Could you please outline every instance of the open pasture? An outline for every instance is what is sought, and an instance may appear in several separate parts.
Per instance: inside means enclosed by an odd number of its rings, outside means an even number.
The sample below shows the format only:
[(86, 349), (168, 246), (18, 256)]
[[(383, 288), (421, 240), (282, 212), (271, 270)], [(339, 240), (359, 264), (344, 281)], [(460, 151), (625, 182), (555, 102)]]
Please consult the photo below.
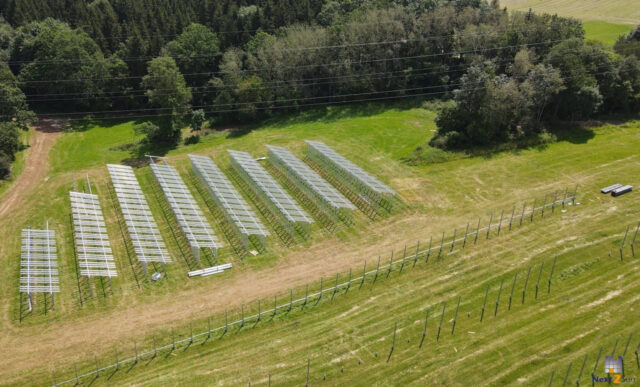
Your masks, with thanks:
[[(264, 383), (269, 372), (287, 384), (303, 383), (308, 359), (315, 382), (325, 373), (337, 383), (374, 381), (397, 374), (398, 381), (419, 383), (424, 374), (441, 383), (484, 382), (473, 378), (483, 366), (496, 370), (494, 383), (523, 378), (536, 384), (549, 375), (553, 361), (570, 361), (567, 339), (585, 337), (579, 349), (586, 351), (621, 328), (624, 332), (639, 328), (627, 319), (608, 319), (602, 313), (619, 313), (631, 304), (638, 258), (620, 261), (615, 252), (627, 225), (638, 223), (640, 210), (635, 192), (616, 199), (598, 193), (599, 188), (613, 183), (610, 178), (636, 185), (640, 168), (638, 122), (592, 125), (561, 132), (559, 141), (546, 147), (476, 157), (453, 155), (448, 162), (409, 167), (403, 160), (432, 136), (434, 112), (423, 108), (399, 109), (333, 108), (267, 123), (251, 132), (231, 131), (207, 135), (200, 144), (170, 149), (165, 158), (178, 170), (217, 235), (225, 241), (219, 258), (233, 262), (234, 268), (214, 277), (187, 279), (188, 256), (149, 166), (134, 170), (173, 260), (161, 281), (151, 282), (127, 244), (127, 231), (104, 163), (121, 163), (131, 157), (127, 144), (136, 141), (131, 124), (89, 125), (81, 132), (64, 133), (54, 149), (47, 178), (25, 197), (9, 219), (0, 219), (0, 230), (8, 241), (0, 247), (0, 256), (8, 270), (2, 271), (3, 331), (0, 342), (8, 351), (1, 361), (3, 381), (24, 383), (27, 370), (45, 385), (54, 371), (60, 380), (68, 378), (75, 363), (82, 372), (95, 368), (94, 355), (102, 366), (114, 362), (114, 348), (122, 348), (124, 358), (133, 354), (133, 344), (148, 351), (154, 341), (167, 345), (172, 328), (184, 339), (191, 321), (196, 332), (204, 331), (209, 315), (218, 327), (228, 309), (236, 317), (244, 304), (255, 314), (257, 300), (286, 299), (290, 288), (301, 298), (307, 286), (328, 288), (337, 274), (344, 280), (349, 270), (359, 271), (366, 259), (371, 269), (380, 254), (386, 264), (390, 252), (433, 239), (436, 245), (444, 231), (449, 239), (455, 228), (459, 239), (467, 224), (482, 219), (483, 224), (534, 200), (540, 205), (578, 184), (578, 204), (535, 219), (497, 237), (495, 228), (474, 247), (451, 249), (443, 259), (397, 274), (397, 266), (372, 286), (370, 279), (360, 292), (327, 296), (313, 308), (299, 310), (242, 332), (138, 365), (109, 379), (103, 374), (95, 382), (109, 383), (146, 382), (174, 383), (215, 381)], [(267, 155), (266, 144), (285, 147), (303, 159), (304, 139), (321, 140), (389, 185), (401, 198), (390, 214), (372, 219), (356, 211), (352, 225), (340, 225), (331, 233), (316, 221), (306, 239), (296, 235), (296, 243), (285, 244), (267, 217), (260, 212), (248, 190), (234, 183), (272, 233), (264, 254), (240, 256), (229, 242), (224, 219), (193, 171), (187, 154), (209, 155), (231, 177), (228, 149), (245, 151), (256, 157)], [(91, 297), (81, 290), (76, 273), (68, 195), (74, 179), (80, 191), (86, 188), (82, 179), (87, 173), (101, 202), (119, 274), (109, 294), (96, 287)], [(20, 323), (18, 293), (20, 228), (48, 221), (57, 234), (61, 292), (47, 316), (37, 308)], [(546, 277), (555, 254), (559, 256), (556, 275), (573, 272), (587, 262), (594, 262), (578, 274), (562, 281), (536, 303), (524, 303), (510, 320), (502, 313), (483, 322), (467, 320), (468, 310), (476, 318), (488, 283), (494, 303), (500, 279), (504, 279), (506, 290), (516, 271), (520, 288), (527, 269), (545, 262)], [(442, 303), (446, 301), (448, 320), (459, 295), (461, 299), (459, 330), (453, 338), (421, 348), (430, 360), (426, 365), (417, 348), (425, 307), (433, 305), (433, 328)], [(587, 305), (583, 320), (576, 324), (563, 310), (573, 304)], [(384, 367), (393, 326), (397, 321), (399, 341), (389, 365)], [(603, 299), (610, 292), (631, 296), (609, 312)], [(526, 340), (539, 329), (553, 330), (536, 343)], [(76, 161), (73, 150), (86, 146), (103, 146), (95, 153), (80, 152)], [(303, 193), (294, 186), (284, 185), (295, 199)], [(107, 136), (119, 139), (117, 144), (99, 140)], [(39, 346), (27, 345), (36, 336)], [(613, 281), (613, 271), (623, 276)]]

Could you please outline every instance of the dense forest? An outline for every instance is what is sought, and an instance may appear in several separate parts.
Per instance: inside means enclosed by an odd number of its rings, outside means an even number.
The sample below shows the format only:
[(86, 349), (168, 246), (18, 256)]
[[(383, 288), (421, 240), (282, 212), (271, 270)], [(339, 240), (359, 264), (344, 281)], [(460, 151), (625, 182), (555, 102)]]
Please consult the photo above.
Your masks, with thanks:
[(19, 144), (17, 135), (40, 115), (71, 119), (136, 117), (150, 120), (136, 128), (151, 142), (176, 143), (184, 126), (199, 130), (204, 123), (248, 123), (280, 111), (295, 111), (309, 106), (370, 101), (391, 101), (404, 98), (442, 98), (452, 100), (438, 114), (438, 132), (431, 144), (442, 148), (463, 148), (513, 140), (542, 133), (556, 120), (582, 120), (597, 114), (637, 111), (640, 104), (640, 28), (616, 42), (615, 52), (585, 38), (580, 21), (548, 15), (509, 13), (495, 0), (378, 0), (327, 1), (323, 0), (57, 0), (0, 0), (0, 176), (6, 176)]

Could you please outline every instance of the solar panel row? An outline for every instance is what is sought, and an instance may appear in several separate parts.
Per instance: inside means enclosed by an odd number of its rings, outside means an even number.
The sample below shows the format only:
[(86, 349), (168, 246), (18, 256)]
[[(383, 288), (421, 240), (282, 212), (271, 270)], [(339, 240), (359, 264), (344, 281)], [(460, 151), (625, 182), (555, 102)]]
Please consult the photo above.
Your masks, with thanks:
[(222, 245), (218, 240), (194, 198), (175, 168), (165, 163), (161, 164), (151, 163), (151, 169), (153, 174), (160, 185), (163, 192), (179, 224), (189, 243), (196, 258), (199, 260), (201, 249), (206, 248), (211, 250), (216, 257), (217, 251)]
[(284, 174), (290, 176), (294, 183), (323, 209), (336, 216), (347, 215), (350, 211), (356, 209), (354, 205), (315, 171), (295, 156), (286, 148), (268, 145), (270, 162)]
[(269, 233), (254, 212), (211, 158), (203, 156), (189, 155), (195, 173), (207, 188), (216, 203), (222, 210), (225, 215), (242, 241), (245, 248), (248, 248), (249, 237), (256, 236), (263, 245), (266, 243), (266, 238)]
[(308, 146), (307, 151), (310, 158), (328, 172), (333, 174), (351, 189), (379, 205), (390, 208), (391, 198), (397, 193), (361, 168), (345, 158), (327, 145), (318, 141), (305, 140)]
[(295, 227), (299, 226), (306, 231), (313, 220), (287, 192), (282, 187), (250, 154), (244, 152), (229, 150), (232, 166), (270, 209), (275, 215), (279, 216), (291, 234)]
[(77, 259), (80, 270), (80, 275), (88, 277), (98, 276), (99, 277), (117, 277), (116, 265), (112, 253), (104, 219), (98, 196), (96, 195), (71, 191), (70, 196), (74, 229), (74, 235)]
[(162, 238), (156, 222), (132, 168), (128, 166), (108, 164), (107, 167), (111, 177), (113, 184), (132, 242), (135, 252), (139, 261), (142, 262), (146, 271), (146, 263), (151, 262), (157, 262), (165, 264), (171, 262), (171, 257)]
[(22, 241), (21, 256), (20, 281), (20, 292), (29, 294), (34, 293), (55, 293), (60, 292), (56, 243), (55, 238), (55, 232), (51, 230), (38, 230), (29, 228), (22, 230), (21, 237)]

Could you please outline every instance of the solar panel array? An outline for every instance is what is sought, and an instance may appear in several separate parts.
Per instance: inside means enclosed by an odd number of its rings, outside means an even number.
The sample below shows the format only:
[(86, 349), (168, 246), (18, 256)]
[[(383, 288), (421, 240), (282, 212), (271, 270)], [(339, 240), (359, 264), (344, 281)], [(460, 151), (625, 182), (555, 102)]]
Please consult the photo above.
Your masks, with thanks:
[(266, 237), (270, 234), (256, 215), (236, 189), (213, 161), (211, 158), (203, 156), (189, 155), (195, 173), (201, 180), (208, 189), (216, 204), (220, 207), (232, 226), (241, 239), (245, 248), (248, 248), (249, 237), (256, 236), (263, 245), (266, 243)]
[(117, 271), (109, 240), (103, 215), (97, 195), (76, 192), (72, 191), (70, 194), (74, 231), (74, 235), (77, 259), (80, 270), (80, 275), (88, 277), (98, 276), (99, 277), (117, 277)]
[(285, 148), (274, 146), (266, 146), (269, 150), (269, 158), (270, 162), (286, 175), (291, 176), (294, 183), (324, 209), (337, 216), (347, 213), (355, 209), (354, 205), (315, 171)]
[(22, 242), (21, 257), (20, 282), (20, 292), (29, 294), (34, 293), (60, 293), (58, 273), (58, 266), (55, 236), (55, 232), (47, 228), (46, 230), (27, 229), (23, 229), (21, 235)]
[(175, 168), (165, 163), (163, 164), (151, 163), (151, 169), (153, 174), (157, 180), (179, 224), (189, 243), (196, 258), (200, 260), (200, 253), (201, 249), (206, 248), (211, 249), (215, 256), (217, 256), (217, 251), (222, 245), (218, 240), (203, 214), (196, 201)]
[(146, 267), (146, 263), (151, 262), (157, 262), (165, 264), (171, 262), (171, 257), (162, 238), (156, 222), (132, 168), (128, 166), (108, 164), (107, 167), (110, 174), (117, 197), (138, 259)]
[[(305, 232), (313, 220), (287, 192), (282, 187), (249, 153), (239, 151), (228, 150), (231, 157), (231, 164), (240, 175), (262, 199), (272, 212), (282, 218), (285, 226), (301, 226)], [(290, 233), (293, 232), (291, 227), (287, 227)]]
[(388, 200), (397, 193), (361, 168), (345, 158), (334, 150), (322, 142), (316, 141), (304, 140), (308, 145), (308, 154), (310, 158), (340, 177), (342, 181), (349, 185), (360, 194), (365, 196), (379, 204), (385, 205), (384, 201), (389, 204)]

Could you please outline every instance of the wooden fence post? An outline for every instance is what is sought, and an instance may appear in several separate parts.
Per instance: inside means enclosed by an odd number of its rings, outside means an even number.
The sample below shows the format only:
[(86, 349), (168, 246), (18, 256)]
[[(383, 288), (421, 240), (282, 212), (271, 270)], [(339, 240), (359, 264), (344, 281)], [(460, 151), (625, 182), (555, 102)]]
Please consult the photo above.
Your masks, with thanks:
[(584, 368), (586, 364), (588, 356), (586, 353), (583, 361), (582, 366), (577, 379), (576, 382), (576, 386), (579, 387), (582, 374), (584, 370)]
[(548, 281), (548, 293), (550, 293), (550, 289), (552, 281), (552, 278), (554, 271), (557, 259), (557, 254), (554, 258), (554, 259), (550, 274)]
[(424, 340), (426, 336), (427, 330), (427, 325), (429, 313), (429, 308), (427, 308), (426, 311), (425, 321), (423, 331), (421, 340), (419, 346), (419, 348), (421, 348), (423, 344)]
[(530, 266), (527, 273), (524, 286), (522, 292), (522, 304), (524, 304), (525, 300), (526, 293), (526, 289), (528, 284), (528, 280), (530, 275), (531, 269), (532, 267)]
[(391, 348), (387, 359), (387, 363), (389, 362), (391, 357), (394, 350), (396, 338), (397, 322), (396, 322), (394, 326), (394, 328), (392, 342)]
[(625, 244), (629, 229), (630, 226), (627, 226), (624, 237), (621, 244), (620, 249), (620, 258), (622, 262), (623, 260), (623, 249)]
[(365, 259), (363, 270), (362, 278), (359, 288), (360, 290), (363, 285), (365, 280), (366, 272), (366, 261)]
[(374, 277), (373, 283), (374, 285), (377, 279), (380, 265), (380, 257), (379, 255), (376, 271)]
[(457, 229), (454, 228), (453, 238), (451, 244), (450, 253), (453, 252), (453, 251), (455, 244)]
[(441, 317), (440, 323), (438, 329), (437, 336), (437, 340), (435, 341), (439, 341), (440, 334), (446, 309), (446, 302), (444, 302), (443, 305), (443, 311)]
[(481, 312), (481, 316), (480, 321), (481, 323), (483, 320), (483, 318), (484, 314), (489, 290), (490, 286), (488, 283), (487, 287), (484, 300), (483, 305)]
[(603, 351), (603, 347), (601, 345), (598, 356), (596, 358), (595, 364), (591, 374), (593, 379), (593, 377), (597, 369), (598, 364)]
[(493, 217), (493, 213), (491, 213), (490, 218), (487, 229), (486, 238), (487, 239), (489, 239), (491, 226), (492, 224)]
[(513, 284), (512, 285), (512, 289), (509, 298), (508, 310), (510, 311), (511, 308), (513, 295), (518, 273), (516, 272), (514, 276)]
[(454, 319), (452, 325), (452, 329), (451, 333), (453, 336), (456, 325), (458, 315), (461, 298), (461, 296), (459, 296), (458, 300), (455, 314)]
[(306, 285), (305, 296), (304, 301), (301, 309), (303, 310), (307, 303), (308, 297), (309, 284)]
[(428, 263), (431, 252), (432, 244), (432, 236), (430, 236), (429, 246), (427, 251), (427, 255), (425, 263)]
[(474, 245), (477, 244), (478, 237), (479, 233), (480, 221), (481, 223), (481, 218), (478, 219), (477, 227), (474, 240)]
[(536, 281), (535, 292), (535, 299), (537, 299), (539, 287), (539, 283), (541, 278), (541, 275), (543, 270), (544, 262), (542, 262), (541, 265), (537, 282)]
[(574, 362), (570, 362), (564, 379), (563, 384), (562, 386), (565, 387), (569, 376), (570, 371), (572, 367), (572, 363)]
[(504, 210), (502, 210), (500, 218), (497, 232), (497, 236), (501, 235), (500, 234), (502, 222), (503, 220)]
[(502, 278), (501, 281), (498, 295), (496, 300), (494, 313), (494, 317), (497, 316), (497, 313), (499, 305), (500, 297), (503, 286), (504, 280), (504, 278)]
[(631, 244), (632, 256), (635, 257), (635, 253), (634, 246), (636, 238), (638, 234), (638, 232), (640, 228), (640, 222), (639, 222), (636, 228), (636, 230), (632, 239)]
[(261, 321), (261, 301), (259, 298), (258, 303), (258, 316), (255, 324), (256, 324)]
[(417, 262), (419, 253), (420, 241), (418, 241), (417, 244), (416, 251), (414, 259), (413, 267), (415, 267), (415, 266)]
[(464, 239), (463, 240), (463, 244), (462, 248), (464, 249), (466, 245), (467, 235), (468, 237), (469, 221), (466, 226)]
[(331, 299), (332, 300), (334, 299), (336, 292), (337, 294), (338, 277), (338, 273), (336, 273), (335, 283), (334, 288), (334, 290), (332, 294)]
[(321, 277), (321, 288), (319, 293), (319, 297), (317, 298), (315, 303), (314, 306), (318, 304), (322, 298), (323, 296), (323, 277)]

